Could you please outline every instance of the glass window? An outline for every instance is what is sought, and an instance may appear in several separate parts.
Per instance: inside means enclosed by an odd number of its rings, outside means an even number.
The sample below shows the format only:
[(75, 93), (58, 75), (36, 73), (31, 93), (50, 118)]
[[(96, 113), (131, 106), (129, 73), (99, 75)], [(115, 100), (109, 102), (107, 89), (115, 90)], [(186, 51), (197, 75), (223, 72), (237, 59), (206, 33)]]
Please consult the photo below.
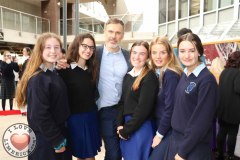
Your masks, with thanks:
[(179, 18), (183, 18), (188, 16), (188, 0), (180, 0), (179, 3)]
[(176, 1), (174, 0), (169, 0), (168, 3), (168, 21), (172, 21), (175, 20), (175, 15), (176, 5)]
[(219, 8), (220, 8), (231, 5), (234, 3), (234, 0), (219, 0)]
[(204, 3), (204, 12), (211, 11), (211, 10), (215, 10), (217, 5), (217, 0), (205, 0)]
[(36, 33), (36, 21), (35, 17), (27, 15), (22, 14), (22, 30), (26, 32)]
[(3, 24), (4, 28), (12, 29), (15, 30), (19, 30), (21, 29), (20, 24), (20, 14), (11, 10), (6, 9), (2, 9), (3, 11)]
[(160, 0), (159, 3), (159, 24), (167, 22), (166, 21), (166, 0)]
[(199, 14), (200, 12), (200, 0), (190, 0), (190, 16)]

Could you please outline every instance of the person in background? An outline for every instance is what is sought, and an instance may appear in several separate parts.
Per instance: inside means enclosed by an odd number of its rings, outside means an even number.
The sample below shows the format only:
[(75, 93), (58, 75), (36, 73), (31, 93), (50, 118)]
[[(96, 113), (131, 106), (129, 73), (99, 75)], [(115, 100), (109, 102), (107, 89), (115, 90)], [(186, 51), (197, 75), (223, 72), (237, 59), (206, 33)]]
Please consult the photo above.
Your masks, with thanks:
[[(32, 52), (30, 48), (28, 47), (24, 47), (23, 50), (23, 61), (22, 66), (19, 72), (19, 80), (21, 80), (21, 78), (26, 68), (28, 62), (30, 58)], [(20, 107), (20, 111), (22, 115), (22, 116), (26, 116), (27, 110), (27, 106), (22, 106)]]
[(22, 61), (23, 59), (21, 70), (19, 72), (19, 78), (20, 80), (22, 76), (24, 72), (24, 71), (26, 68), (27, 63), (30, 57), (32, 51), (31, 50), (29, 47), (24, 47), (22, 53), (23, 54)]
[(6, 100), (9, 99), (10, 110), (14, 109), (13, 108), (13, 101), (15, 94), (15, 80), (14, 71), (17, 72), (19, 71), (19, 67), (17, 63), (13, 61), (11, 54), (7, 49), (3, 54), (3, 61), (1, 62), (0, 69), (2, 74), (1, 89), (1, 96), (0, 96), (2, 100), (2, 108), (4, 112), (5, 110)]
[(155, 74), (148, 66), (147, 61), (149, 57), (149, 44), (144, 41), (136, 41), (132, 46), (130, 52), (130, 59), (133, 69), (129, 72), (128, 72), (124, 78), (122, 90), (123, 94), (122, 95), (121, 103), (117, 121), (117, 133), (121, 139), (120, 142), (120, 146), (122, 154), (124, 160), (148, 160), (149, 155), (151, 150), (152, 141), (154, 133), (153, 123), (152, 119), (156, 98), (158, 90), (158, 82), (157, 78)]
[[(0, 67), (0, 69), (0, 85), (1, 83), (2, 76), (1, 69)], [(0, 66), (1, 66), (2, 60), (0, 58)], [(1, 92), (1, 86), (0, 88), (0, 94)], [(1, 56), (1, 52), (0, 54)]]
[(38, 38), (36, 43), (34, 47), (33, 53), (29, 60), (23, 75), (19, 83), (16, 94), (16, 98), (18, 106), (28, 106), (27, 119), (29, 125), (33, 130), (36, 136), (37, 143), (34, 151), (28, 157), (29, 160), (45, 159), (48, 160), (71, 160), (72, 158), (67, 147), (66, 131), (65, 127), (65, 123), (70, 113), (68, 103), (67, 87), (61, 77), (56, 73), (54, 65), (61, 55), (61, 51), (62, 45), (60, 38), (56, 34), (52, 33), (44, 33)]
[(234, 151), (236, 143), (236, 139), (240, 122), (240, 51), (235, 51), (229, 55), (228, 59), (226, 63), (225, 68), (222, 72), (220, 76), (219, 82), (220, 98), (219, 108), (218, 109), (217, 114), (219, 126), (219, 130), (217, 136), (217, 147), (218, 155), (217, 159), (219, 160), (223, 160), (225, 159), (224, 154), (224, 146), (227, 136), (227, 160), (234, 160)]
[(69, 143), (73, 156), (77, 157), (80, 160), (93, 160), (98, 151), (100, 151), (101, 144), (101, 140), (99, 131), (99, 127), (97, 117), (97, 111), (96, 98), (97, 89), (96, 85), (97, 75), (98, 68), (96, 60), (96, 48), (95, 41), (92, 35), (87, 33), (88, 34), (82, 34), (76, 37), (71, 44), (68, 49), (67, 60), (70, 65), (70, 68), (59, 70), (58, 72), (63, 79), (67, 87), (68, 91), (69, 103), (71, 114), (67, 122), (67, 126), (69, 134)]
[(156, 134), (153, 140), (152, 144), (153, 150), (149, 159), (150, 160), (155, 160), (164, 159), (165, 153), (169, 144), (170, 136), (172, 131), (171, 126), (171, 119), (173, 110), (174, 102), (174, 93), (183, 70), (178, 60), (174, 54), (173, 49), (169, 40), (165, 37), (156, 37), (151, 41), (150, 46), (150, 63), (153, 69), (156, 73), (159, 79), (159, 88), (157, 102), (155, 109), (155, 113), (157, 129)]
[(212, 131), (212, 122), (214, 118), (217, 108), (218, 102), (218, 86), (215, 78), (205, 65), (200, 59), (204, 52), (203, 46), (200, 39), (197, 35), (192, 33), (189, 33), (184, 35), (179, 38), (177, 46), (178, 46), (179, 58), (185, 67), (186, 66), (177, 86), (175, 93), (174, 108), (171, 123), (173, 130), (167, 155), (166, 159), (171, 160), (185, 160), (183, 159), (192, 160), (211, 160), (211, 151), (209, 143), (211, 139)]
[(61, 53), (64, 55), (66, 55), (66, 50), (63, 48), (62, 47)]

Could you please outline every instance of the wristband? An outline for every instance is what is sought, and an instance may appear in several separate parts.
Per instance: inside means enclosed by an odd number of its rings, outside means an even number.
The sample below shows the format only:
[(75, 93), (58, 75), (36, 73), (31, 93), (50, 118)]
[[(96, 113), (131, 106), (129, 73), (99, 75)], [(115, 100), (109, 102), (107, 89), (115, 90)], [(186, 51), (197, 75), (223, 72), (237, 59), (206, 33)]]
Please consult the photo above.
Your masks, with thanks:
[(60, 150), (61, 148), (66, 146), (66, 144), (67, 140), (65, 138), (64, 141), (56, 147), (53, 148), (56, 150)]

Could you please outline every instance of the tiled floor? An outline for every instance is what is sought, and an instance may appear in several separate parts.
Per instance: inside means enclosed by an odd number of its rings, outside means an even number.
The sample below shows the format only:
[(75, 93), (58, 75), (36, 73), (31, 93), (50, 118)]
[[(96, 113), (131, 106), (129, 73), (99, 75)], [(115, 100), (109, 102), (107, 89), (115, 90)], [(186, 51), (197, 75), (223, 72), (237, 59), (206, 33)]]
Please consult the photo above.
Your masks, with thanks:
[[(0, 160), (27, 160), (27, 158), (15, 158), (11, 156), (7, 153), (3, 147), (2, 143), (2, 139), (4, 132), (7, 128), (13, 124), (18, 123), (25, 123), (27, 124), (26, 116), (16, 115), (11, 115), (7, 116), (0, 116), (0, 138), (1, 142), (0, 147)], [(96, 157), (96, 160), (103, 160), (104, 158), (104, 149), (102, 146), (101, 151)], [(7, 105), (6, 110), (10, 109), (9, 108), (8, 105), (8, 101), (7, 100)], [(0, 107), (1, 105), (1, 99), (0, 101)], [(73, 160), (76, 160), (76, 158), (73, 158)], [(2, 110), (1, 106), (0, 109), (1, 110)], [(18, 108), (13, 108), (16, 109)]]

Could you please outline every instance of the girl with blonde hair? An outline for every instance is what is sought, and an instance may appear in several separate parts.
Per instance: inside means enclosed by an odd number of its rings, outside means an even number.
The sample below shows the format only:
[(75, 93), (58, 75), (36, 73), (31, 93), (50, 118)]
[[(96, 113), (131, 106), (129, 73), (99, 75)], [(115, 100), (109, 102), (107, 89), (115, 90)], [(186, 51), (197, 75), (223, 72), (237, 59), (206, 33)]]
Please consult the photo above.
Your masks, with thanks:
[(154, 150), (151, 154), (150, 160), (164, 159), (164, 155), (168, 146), (170, 137), (172, 131), (171, 124), (171, 119), (173, 111), (174, 100), (174, 96), (175, 90), (179, 80), (181, 74), (182, 74), (183, 70), (177, 58), (174, 53), (170, 41), (165, 37), (155, 37), (150, 44), (150, 63), (153, 70), (155, 70), (159, 80), (159, 84), (160, 88), (159, 89), (157, 101), (155, 109), (155, 113), (157, 129), (155, 137), (153, 139), (152, 146)]

